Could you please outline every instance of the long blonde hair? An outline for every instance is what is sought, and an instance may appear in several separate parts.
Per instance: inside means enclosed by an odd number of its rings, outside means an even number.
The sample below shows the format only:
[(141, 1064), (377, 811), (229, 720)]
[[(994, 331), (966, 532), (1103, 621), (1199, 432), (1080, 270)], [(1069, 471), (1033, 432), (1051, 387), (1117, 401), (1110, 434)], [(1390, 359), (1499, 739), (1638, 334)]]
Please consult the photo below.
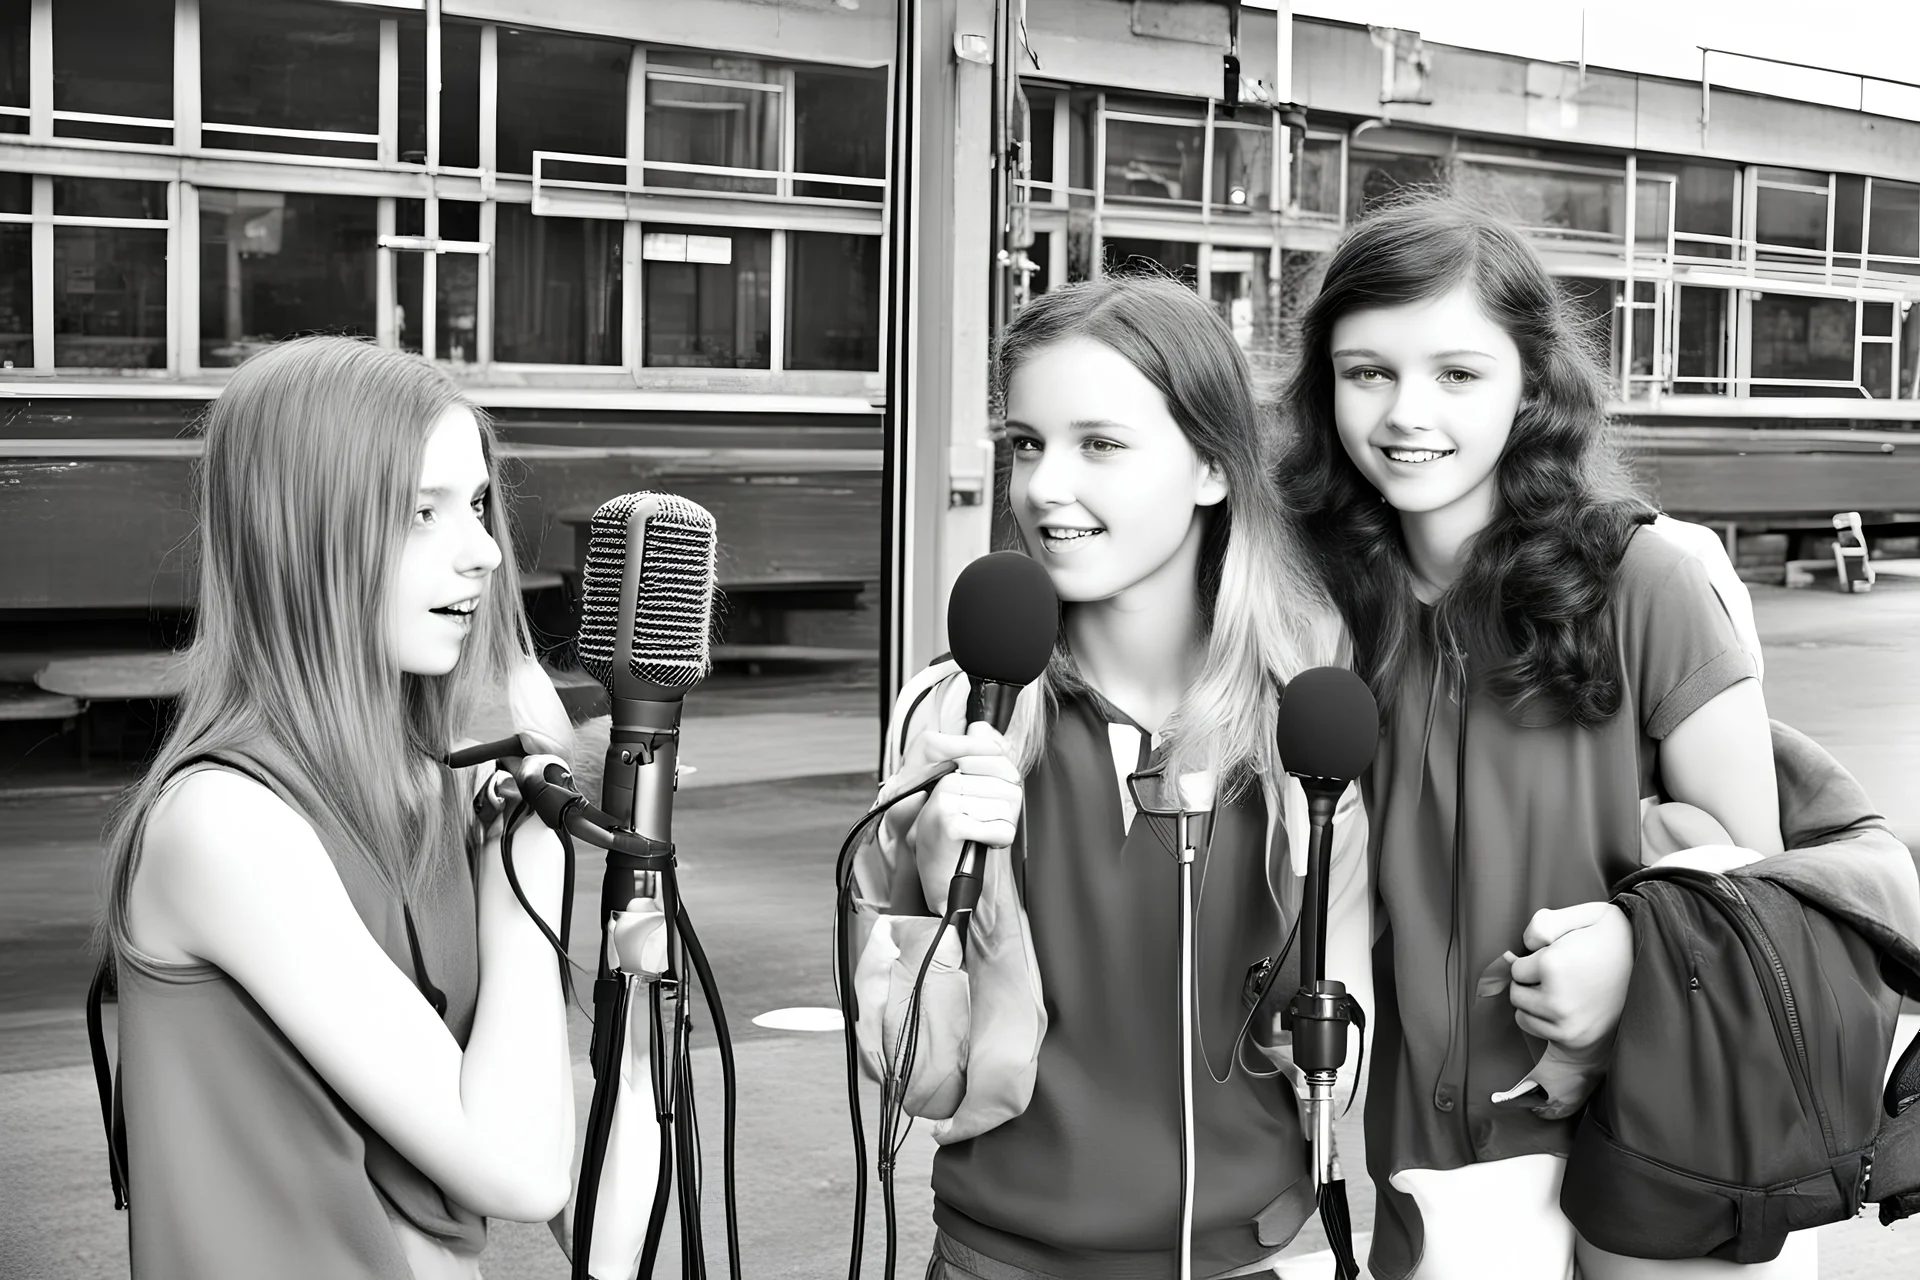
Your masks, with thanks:
[[(1210, 771), (1227, 798), (1259, 784), (1276, 814), (1281, 776), (1274, 735), (1279, 686), (1307, 667), (1334, 662), (1342, 644), (1338, 618), (1308, 567), (1270, 476), (1277, 445), (1272, 424), (1256, 405), (1247, 361), (1226, 323), (1191, 289), (1165, 277), (1119, 276), (1069, 285), (1037, 298), (1018, 313), (1002, 336), (993, 371), (992, 391), (996, 420), (1004, 420), (1007, 387), (1020, 365), (1044, 347), (1072, 336), (1096, 340), (1126, 358), (1157, 388), (1198, 457), (1220, 469), (1229, 489), (1226, 502), (1206, 510), (1197, 585), (1205, 650), (1199, 672), (1162, 732), (1172, 775)], [(1024, 693), (1009, 732), (1021, 771), (1030, 770), (1043, 752), (1048, 727), (1062, 697), (1085, 688), (1062, 627), (1047, 674)]]
[(198, 484), (198, 616), (174, 723), (148, 772), (122, 799), (106, 833), (107, 893), (100, 943), (118, 957), (128, 955), (127, 905), (146, 817), (161, 788), (185, 760), (221, 751), (253, 761), (286, 787), (333, 856), (363, 858), (390, 891), (406, 899), (456, 847), (465, 821), (450, 773), (435, 764), (485, 688), (496, 686), (529, 646), (491, 425), (475, 410), (492, 489), (485, 521), (502, 551), (461, 660), (447, 677), (402, 674), (387, 646), (386, 597), (410, 523), (427, 439), (447, 409), (468, 406), (451, 378), (424, 359), (342, 337), (311, 337), (279, 344), (244, 363), (208, 410)]

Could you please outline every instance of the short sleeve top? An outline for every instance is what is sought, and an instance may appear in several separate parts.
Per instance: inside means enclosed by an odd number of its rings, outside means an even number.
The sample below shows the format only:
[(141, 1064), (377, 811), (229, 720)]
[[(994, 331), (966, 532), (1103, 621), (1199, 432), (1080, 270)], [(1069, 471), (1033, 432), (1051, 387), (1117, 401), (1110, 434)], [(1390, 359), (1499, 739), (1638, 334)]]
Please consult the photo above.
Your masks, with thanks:
[(1386, 723), (1381, 748), (1363, 786), (1372, 831), (1370, 862), (1383, 922), (1374, 952), (1378, 1018), (1366, 1116), (1368, 1168), (1383, 1195), (1372, 1266), (1380, 1280), (1399, 1280), (1419, 1259), (1419, 1225), (1411, 1200), (1386, 1186), (1392, 1173), (1409, 1168), (1447, 1169), (1524, 1154), (1567, 1152), (1578, 1119), (1546, 1121), (1525, 1108), (1497, 1108), (1490, 1095), (1511, 1088), (1531, 1069), (1541, 1047), (1518, 1030), (1506, 998), (1476, 999), (1477, 977), (1505, 950), (1523, 951), (1522, 933), (1535, 911), (1607, 898), (1610, 886), (1638, 866), (1641, 798), (1660, 798), (1658, 744), (1691, 714), (1755, 669), (1703, 567), (1691, 553), (1643, 527), (1629, 541), (1613, 584), (1612, 619), (1624, 697), (1617, 715), (1592, 728), (1539, 713), (1517, 717), (1484, 691), (1463, 696), (1428, 629), (1417, 641)]

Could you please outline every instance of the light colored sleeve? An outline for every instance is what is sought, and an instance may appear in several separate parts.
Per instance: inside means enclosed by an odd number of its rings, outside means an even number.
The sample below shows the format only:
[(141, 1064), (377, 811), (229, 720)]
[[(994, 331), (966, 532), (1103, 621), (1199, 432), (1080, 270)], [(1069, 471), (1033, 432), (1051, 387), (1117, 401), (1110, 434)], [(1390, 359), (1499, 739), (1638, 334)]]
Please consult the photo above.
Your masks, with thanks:
[(1368, 864), (1369, 827), (1358, 784), (1350, 785), (1336, 809), (1328, 889), (1329, 894), (1325, 965), (1328, 978), (1343, 982), (1367, 1019), (1364, 1033), (1350, 1036), (1348, 1057), (1339, 1075), (1340, 1099), (1347, 1097), (1361, 1064), (1363, 1051), (1371, 1045), (1375, 1018), (1372, 950), (1375, 934)]
[(1750, 593), (1745, 582), (1740, 578), (1720, 536), (1708, 527), (1662, 515), (1651, 526), (1652, 530), (1674, 545), (1685, 550), (1699, 562), (1730, 619), (1741, 644), (1753, 661), (1756, 678), (1764, 679), (1764, 659), (1755, 621)]

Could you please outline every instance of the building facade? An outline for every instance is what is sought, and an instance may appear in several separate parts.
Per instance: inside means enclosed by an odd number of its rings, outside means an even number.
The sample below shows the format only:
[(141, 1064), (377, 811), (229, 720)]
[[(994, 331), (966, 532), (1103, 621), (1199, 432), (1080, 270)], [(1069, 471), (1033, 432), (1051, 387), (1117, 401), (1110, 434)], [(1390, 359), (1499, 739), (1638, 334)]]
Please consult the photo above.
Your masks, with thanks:
[(180, 601), (192, 419), (247, 354), (293, 333), (344, 332), (440, 360), (496, 418), (519, 473), (518, 511), (534, 571), (570, 570), (578, 520), (605, 496), (667, 486), (709, 503), (722, 518), (723, 576), (742, 591), (837, 587), (844, 609), (798, 615), (784, 642), (885, 646), (890, 678), (943, 648), (945, 584), (989, 542), (991, 464), (984, 375), (994, 316), (1051, 286), (1146, 260), (1191, 279), (1268, 371), (1285, 365), (1287, 328), (1342, 228), (1382, 195), (1412, 184), (1463, 189), (1515, 218), (1586, 312), (1647, 476), (1669, 509), (1751, 529), (1854, 509), (1888, 521), (1920, 510), (1920, 314), (1920, 122), (1643, 75), (1425, 44), (1411, 34), (1297, 17), (1267, 0), (713, 0), (676, 4), (595, 0), (0, 0), (0, 473), (0, 538), (45, 549), (0, 571), (0, 613), (121, 611)]

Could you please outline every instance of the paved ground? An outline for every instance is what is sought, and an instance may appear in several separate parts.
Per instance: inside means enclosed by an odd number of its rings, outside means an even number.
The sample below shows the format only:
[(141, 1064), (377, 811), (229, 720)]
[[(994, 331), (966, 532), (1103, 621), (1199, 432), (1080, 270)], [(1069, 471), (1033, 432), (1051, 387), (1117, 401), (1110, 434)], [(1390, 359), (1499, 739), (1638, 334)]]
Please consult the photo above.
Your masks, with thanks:
[[(871, 796), (875, 698), (869, 679), (859, 676), (719, 682), (689, 700), (686, 761), (698, 767), (675, 811), (687, 898), (712, 959), (735, 1033), (740, 1088), (739, 1169), (744, 1275), (813, 1279), (847, 1274), (854, 1174), (839, 1037), (766, 1031), (749, 1020), (766, 1009), (832, 1004), (826, 925), (831, 913), (830, 864), (842, 832)], [(0, 1278), (74, 1280), (125, 1275), (125, 1223), (111, 1208), (79, 1004), (87, 976), (83, 950), (97, 891), (97, 835), (115, 775), (104, 768), (90, 781), (45, 765), (26, 774), (0, 761), (0, 780), (13, 779), (13, 799), (0, 792)], [(1910, 845), (1920, 841), (1920, 584), (1887, 582), (1872, 596), (1756, 588), (1756, 607), (1768, 657), (1767, 690), (1772, 713), (1814, 735), (1854, 770)], [(1867, 1217), (1820, 1231), (1822, 1280), (1920, 1275), (1920, 1225), (1888, 1231)], [(921, 1130), (905, 1145), (899, 1175), (900, 1277), (919, 1276), (930, 1240), (927, 1182), (931, 1145)], [(567, 1269), (543, 1227), (498, 1224), (483, 1265), (490, 1280), (564, 1276)], [(709, 1258), (721, 1259), (718, 1057), (703, 1031), (696, 1056), (708, 1157)], [(1342, 1129), (1357, 1228), (1371, 1224), (1372, 1198), (1361, 1169), (1357, 1124)], [(865, 1275), (880, 1275), (880, 1204), (871, 1197)], [(1331, 1274), (1322, 1257), (1286, 1265), (1288, 1278)], [(581, 900), (598, 891), (595, 859), (582, 856)], [(1320, 1245), (1311, 1228), (1295, 1246), (1305, 1256)], [(658, 1274), (677, 1272), (677, 1251), (670, 1245)], [(590, 1093), (583, 1064), (578, 1064), (582, 1107)], [(576, 1048), (585, 1053), (584, 1023), (576, 1020)], [(594, 943), (584, 935), (576, 949), (584, 960)]]

